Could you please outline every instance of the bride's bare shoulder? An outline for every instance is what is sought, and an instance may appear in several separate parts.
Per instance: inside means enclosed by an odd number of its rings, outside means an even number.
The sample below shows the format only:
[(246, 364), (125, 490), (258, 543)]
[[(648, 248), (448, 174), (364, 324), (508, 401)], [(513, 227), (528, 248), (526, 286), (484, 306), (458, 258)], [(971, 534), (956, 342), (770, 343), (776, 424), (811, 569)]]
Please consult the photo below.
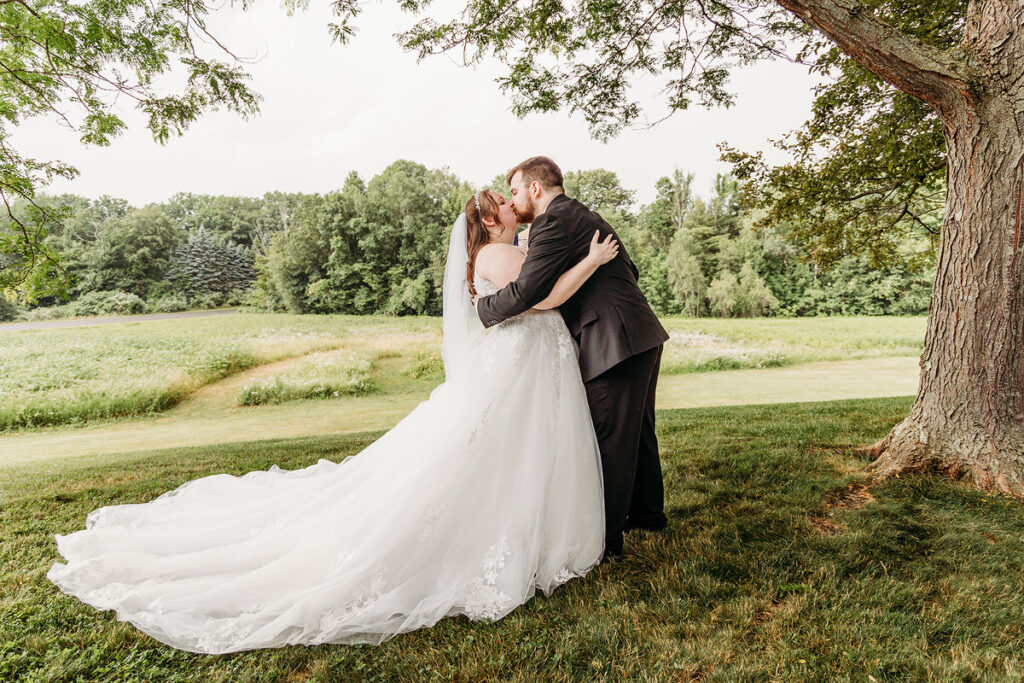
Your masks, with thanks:
[(517, 247), (511, 244), (499, 243), (490, 243), (482, 247), (478, 253), (477, 257), (478, 261), (483, 258), (490, 260), (515, 259), (521, 259), (523, 255), (521, 250)]
[(500, 287), (516, 278), (525, 256), (519, 248), (509, 244), (500, 243), (491, 243), (481, 248), (476, 257), (475, 270), (480, 276), (491, 281)]

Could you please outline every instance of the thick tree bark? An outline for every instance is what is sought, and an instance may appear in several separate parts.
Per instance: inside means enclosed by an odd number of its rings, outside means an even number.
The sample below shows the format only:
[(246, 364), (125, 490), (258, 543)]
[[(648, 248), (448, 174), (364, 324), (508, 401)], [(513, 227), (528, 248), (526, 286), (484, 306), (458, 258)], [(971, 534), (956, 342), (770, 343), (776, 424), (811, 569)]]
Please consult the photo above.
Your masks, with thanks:
[(1001, 97), (984, 98), (976, 111), (965, 109), (960, 121), (947, 126), (949, 192), (921, 369), (919, 394), (907, 418), (873, 449), (877, 458), (869, 469), (877, 480), (906, 470), (937, 469), (954, 476), (967, 475), (981, 488), (1024, 496), (1024, 234), (1022, 230), (1022, 175), (1024, 171), (1024, 136), (1014, 120), (1024, 114)]
[(1024, 206), (1024, 8), (1021, 0), (974, 0), (970, 4), (961, 60), (939, 54), (906, 41), (877, 43), (891, 29), (857, 9), (857, 0), (777, 0), (829, 36), (852, 57), (895, 86), (934, 105), (944, 122), (948, 157), (948, 192), (936, 277), (922, 359), (919, 394), (908, 416), (869, 451), (875, 459), (868, 470), (876, 481), (905, 471), (934, 469), (956, 476), (968, 476), (981, 488), (1024, 497)]

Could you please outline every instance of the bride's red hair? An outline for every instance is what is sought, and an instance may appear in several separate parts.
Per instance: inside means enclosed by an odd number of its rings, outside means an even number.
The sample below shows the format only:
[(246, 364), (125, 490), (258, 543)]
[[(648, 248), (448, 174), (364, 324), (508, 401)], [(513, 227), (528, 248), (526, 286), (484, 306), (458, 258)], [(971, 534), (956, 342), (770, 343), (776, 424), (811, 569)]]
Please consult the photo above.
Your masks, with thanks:
[[(488, 190), (481, 190), (467, 201), (464, 211), (467, 221), (467, 252), (468, 256), (467, 269), (467, 281), (469, 289), (472, 295), (477, 295), (474, 284), (475, 261), (480, 249), (491, 241), (491, 236), (483, 222), (483, 219), (489, 219), (496, 220), (498, 209), (498, 201), (492, 197), (494, 193)], [(479, 210), (476, 208), (479, 201)]]

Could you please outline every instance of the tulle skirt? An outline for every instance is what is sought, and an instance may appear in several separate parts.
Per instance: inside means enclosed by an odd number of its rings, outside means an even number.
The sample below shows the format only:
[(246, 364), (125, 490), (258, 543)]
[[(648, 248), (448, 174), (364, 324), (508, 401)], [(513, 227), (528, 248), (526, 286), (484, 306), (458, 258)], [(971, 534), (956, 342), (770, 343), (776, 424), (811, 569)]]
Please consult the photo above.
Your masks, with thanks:
[(361, 452), (340, 462), (323, 460), (305, 469), (257, 471), (238, 476), (219, 474), (194, 480), (147, 503), (109, 506), (89, 513), (85, 529), (55, 538), (66, 563), (55, 563), (46, 576), (62, 590), (101, 610), (110, 610), (166, 645), (195, 652), (220, 653), (293, 644), (374, 643), (460, 613), (474, 620), (499, 619), (540, 591), (549, 595), (557, 586), (594, 568), (603, 553), (604, 520), (600, 457), (572, 340), (558, 312), (529, 312), (490, 329), (472, 350), (470, 378), (443, 384), (389, 432)]

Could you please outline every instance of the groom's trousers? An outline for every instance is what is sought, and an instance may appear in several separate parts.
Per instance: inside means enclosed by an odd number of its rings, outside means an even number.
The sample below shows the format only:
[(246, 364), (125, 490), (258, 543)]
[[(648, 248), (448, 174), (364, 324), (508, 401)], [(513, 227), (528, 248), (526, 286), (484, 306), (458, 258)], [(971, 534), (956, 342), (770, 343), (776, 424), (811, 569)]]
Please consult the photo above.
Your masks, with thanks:
[(630, 357), (584, 384), (601, 453), (604, 488), (606, 528), (605, 545), (607, 553), (622, 553), (623, 533), (627, 527), (661, 528), (666, 524), (662, 473), (655, 427), (655, 395), (663, 347), (660, 345), (650, 350)]

